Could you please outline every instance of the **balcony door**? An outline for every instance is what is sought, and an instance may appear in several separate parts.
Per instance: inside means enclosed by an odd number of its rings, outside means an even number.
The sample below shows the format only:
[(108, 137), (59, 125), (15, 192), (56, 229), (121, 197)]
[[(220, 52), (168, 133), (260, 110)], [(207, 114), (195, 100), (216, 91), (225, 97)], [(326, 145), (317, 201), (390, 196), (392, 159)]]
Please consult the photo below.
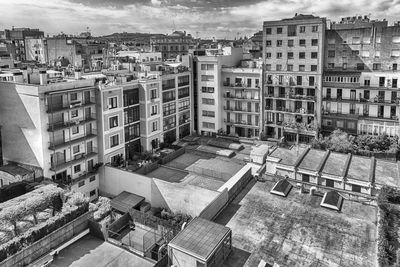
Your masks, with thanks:
[(92, 152), (93, 152), (93, 142), (92, 141), (88, 141), (87, 144), (87, 148), (86, 153), (88, 154)]
[(85, 105), (86, 103), (90, 103), (90, 91), (84, 91), (84, 101)]

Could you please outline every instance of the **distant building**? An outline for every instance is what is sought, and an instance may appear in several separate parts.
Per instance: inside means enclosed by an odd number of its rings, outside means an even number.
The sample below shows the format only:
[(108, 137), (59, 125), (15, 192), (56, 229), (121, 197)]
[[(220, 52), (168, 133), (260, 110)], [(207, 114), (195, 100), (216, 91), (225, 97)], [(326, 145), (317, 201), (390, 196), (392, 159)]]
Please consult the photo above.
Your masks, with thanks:
[(188, 54), (189, 49), (195, 49), (196, 41), (190, 34), (186, 34), (186, 32), (178, 31), (174, 31), (171, 35), (157, 36), (152, 36), (150, 39), (150, 44), (152, 51), (157, 52), (161, 52), (163, 60), (171, 59), (175, 59), (178, 55), (182, 56)]
[[(9, 53), (10, 53), (13, 60), (20, 61), (24, 61), (28, 60), (27, 55), (30, 51), (30, 41), (27, 43), (27, 39), (31, 40), (32, 39), (44, 39), (44, 32), (38, 29), (22, 28), (14, 28), (14, 27), (10, 30), (4, 30), (4, 39), (10, 43), (9, 49)], [(28, 43), (28, 51), (27, 49), (27, 45)]]
[(25, 43), (26, 59), (28, 61), (35, 61), (38, 63), (45, 64), (46, 62), (47, 57), (46, 52), (47, 52), (46, 45), (46, 41), (42, 38), (31, 38), (29, 37), (25, 39)]
[(346, 17), (337, 23), (332, 23), (331, 28), (326, 31), (326, 44), (322, 98), (322, 131), (327, 134), (335, 129), (341, 129), (354, 135), (361, 134), (367, 134), (371, 135), (386, 134), (390, 136), (400, 136), (399, 117), (399, 100), (400, 96), (398, 92), (400, 75), (398, 68), (400, 53), (400, 25), (388, 26), (387, 21), (370, 20), (368, 16)]

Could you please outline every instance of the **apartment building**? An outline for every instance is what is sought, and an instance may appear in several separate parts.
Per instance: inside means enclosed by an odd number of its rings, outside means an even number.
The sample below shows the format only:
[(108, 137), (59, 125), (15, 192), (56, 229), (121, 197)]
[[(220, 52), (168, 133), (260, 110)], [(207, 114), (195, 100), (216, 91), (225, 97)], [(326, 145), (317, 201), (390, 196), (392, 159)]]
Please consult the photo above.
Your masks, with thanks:
[[(259, 138), (262, 128), (261, 121), (261, 94), (262, 62), (261, 60), (256, 61), (250, 60), (242, 60), (240, 66), (234, 67), (221, 67), (223, 84), (222, 88), (223, 108), (223, 130), (226, 134), (249, 138)], [(203, 115), (208, 115), (205, 111)]]
[[(196, 68), (196, 76), (197, 86), (196, 90), (197, 96), (197, 132), (203, 135), (215, 135), (219, 132), (226, 131), (226, 127), (228, 123), (227, 118), (224, 123), (224, 104), (226, 104), (223, 97), (224, 92), (223, 88), (223, 67), (237, 67), (243, 56), (242, 48), (238, 48), (226, 47), (222, 49), (211, 49), (205, 51), (205, 55), (197, 56), (195, 60)], [(235, 84), (233, 79), (226, 88), (230, 88), (230, 83)], [(224, 76), (228, 76), (229, 71), (227, 70), (224, 75)], [(230, 117), (228, 121), (232, 121)], [(228, 130), (231, 131), (231, 126)]]
[(73, 190), (81, 192), (92, 200), (98, 196), (99, 180), (97, 170), (98, 157), (97, 142), (97, 129), (95, 93), (96, 89), (94, 79), (87, 80), (81, 78), (80, 72), (76, 71), (76, 79), (67, 79), (63, 77), (51, 75), (44, 70), (30, 74), (29, 78), (25, 79), (26, 72), (14, 73), (14, 78), (7, 82), (0, 82), (0, 106), (1, 113), (0, 120), (2, 127), (2, 141), (3, 157), (6, 162), (10, 161), (43, 169), (43, 176), (71, 188)]
[(398, 82), (400, 75), (398, 71), (398, 63), (400, 59), (400, 25), (389, 26), (386, 20), (381, 21), (371, 20), (366, 16), (353, 17), (343, 18), (340, 22), (332, 24), (326, 34), (325, 69), (323, 87), (322, 109), (323, 113), (322, 126), (322, 132), (328, 133), (335, 129), (341, 129), (352, 134), (368, 134), (372, 135), (385, 134), (392, 136), (400, 135), (399, 129)]
[(175, 59), (178, 55), (182, 56), (188, 54), (189, 49), (193, 49), (196, 45), (196, 41), (190, 34), (186, 34), (186, 31), (182, 32), (183, 31), (174, 31), (171, 35), (154, 36), (150, 37), (150, 45), (153, 52), (161, 52), (163, 60), (171, 59)]
[(263, 51), (264, 71), (265, 121), (265, 136), (271, 138), (280, 138), (285, 137), (287, 141), (293, 141), (308, 142), (317, 135), (321, 119), (321, 98), (324, 51), (326, 19), (309, 15), (297, 15), (292, 18), (275, 21), (265, 21), (263, 25)]

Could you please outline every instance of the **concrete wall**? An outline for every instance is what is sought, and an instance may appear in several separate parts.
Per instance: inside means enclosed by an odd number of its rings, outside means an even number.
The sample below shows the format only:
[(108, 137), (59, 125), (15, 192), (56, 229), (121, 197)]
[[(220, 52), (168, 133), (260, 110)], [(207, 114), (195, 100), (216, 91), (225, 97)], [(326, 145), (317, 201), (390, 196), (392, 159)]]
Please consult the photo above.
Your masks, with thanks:
[(198, 260), (194, 257), (179, 250), (171, 247), (168, 247), (169, 260), (169, 264), (173, 264), (177, 266), (178, 267), (197, 266), (197, 262)]
[(209, 204), (200, 214), (199, 217), (209, 220), (211, 220), (216, 217), (219, 213), (225, 206), (228, 202), (229, 200), (228, 189), (226, 188), (210, 203)]
[(1, 262), (1, 267), (10, 267), (25, 266), (54, 249), (63, 243), (69, 240), (74, 236), (80, 233), (84, 230), (88, 228), (88, 219), (92, 217), (92, 212), (87, 212), (78, 218), (60, 228), (43, 238), (31, 245), (25, 248), (12, 256), (7, 258), (5, 261)]

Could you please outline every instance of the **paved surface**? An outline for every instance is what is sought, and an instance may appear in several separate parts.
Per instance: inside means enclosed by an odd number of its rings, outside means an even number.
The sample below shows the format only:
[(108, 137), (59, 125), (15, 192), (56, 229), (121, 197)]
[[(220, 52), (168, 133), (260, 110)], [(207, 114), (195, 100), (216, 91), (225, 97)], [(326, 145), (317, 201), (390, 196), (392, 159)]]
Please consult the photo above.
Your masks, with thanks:
[(60, 252), (59, 254), (50, 265), (52, 267), (65, 267), (69, 266), (74, 267), (116, 267), (121, 266), (144, 267), (150, 267), (154, 265), (148, 261), (132, 254), (123, 249), (89, 235), (87, 235)]
[[(243, 255), (250, 254), (245, 263), (238, 263), (231, 266), (257, 266), (262, 259), (271, 264), (276, 263), (280, 266), (361, 266), (366, 267), (376, 265), (376, 222), (377, 212), (375, 207), (345, 200), (341, 213), (333, 211), (320, 207), (321, 197), (305, 195), (300, 195), (294, 188), (286, 199), (269, 193), (273, 185), (273, 182), (257, 183), (251, 182), (244, 190), (217, 218), (216, 222), (221, 223), (231, 228), (233, 232), (233, 246)], [(231, 257), (237, 257), (234, 252)]]
[(176, 183), (178, 183), (189, 173), (178, 169), (173, 168), (169, 168), (162, 166), (160, 166), (155, 170), (151, 172), (146, 175), (148, 177), (155, 178), (169, 182)]

